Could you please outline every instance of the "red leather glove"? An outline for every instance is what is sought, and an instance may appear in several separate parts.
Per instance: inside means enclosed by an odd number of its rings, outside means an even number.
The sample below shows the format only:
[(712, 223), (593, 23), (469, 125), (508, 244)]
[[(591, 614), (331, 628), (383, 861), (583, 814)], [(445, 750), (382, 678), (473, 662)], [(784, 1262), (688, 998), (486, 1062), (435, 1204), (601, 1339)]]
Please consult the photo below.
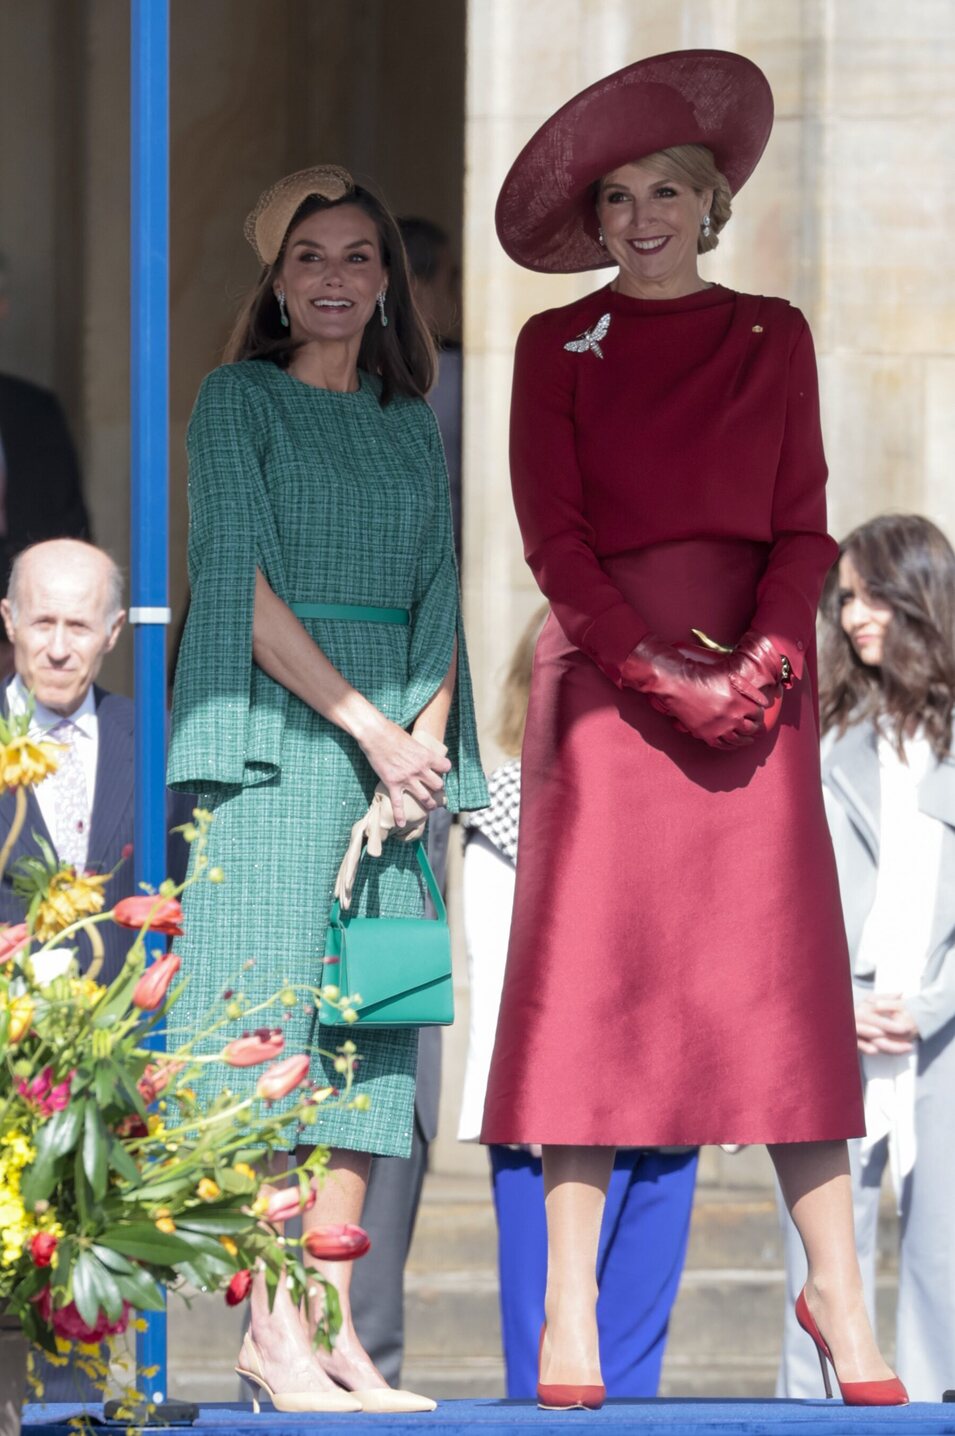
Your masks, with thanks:
[[(713, 747), (728, 749), (750, 745), (763, 726), (764, 712), (773, 700), (762, 689), (773, 681), (764, 670), (766, 656), (759, 644), (766, 644), (771, 654), (775, 653), (768, 641), (748, 632), (741, 641), (742, 649), (726, 654), (702, 650), (699, 658), (650, 634), (637, 645), (623, 665), (621, 674), (624, 685), (645, 693), (654, 707), (676, 721), (677, 727)], [(748, 641), (753, 637), (760, 641), (755, 644)]]
[(780, 656), (769, 639), (753, 630), (748, 630), (738, 641), (732, 653), (728, 657), (731, 671), (762, 692), (768, 701), (764, 716), (764, 725), (768, 732), (773, 728), (779, 716), (783, 692), (793, 686), (794, 680), (788, 660)]

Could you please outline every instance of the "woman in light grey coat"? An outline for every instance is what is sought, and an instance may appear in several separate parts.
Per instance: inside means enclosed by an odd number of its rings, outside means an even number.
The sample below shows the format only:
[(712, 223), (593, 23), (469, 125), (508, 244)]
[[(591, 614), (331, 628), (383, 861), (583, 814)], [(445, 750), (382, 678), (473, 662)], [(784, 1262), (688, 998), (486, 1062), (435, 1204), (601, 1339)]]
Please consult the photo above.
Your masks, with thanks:
[[(870, 1310), (874, 1315), (877, 1224), (882, 1177), (889, 1169), (901, 1218), (896, 1366), (912, 1400), (939, 1401), (944, 1388), (955, 1386), (955, 892), (955, 757), (953, 753), (953, 706), (955, 702), (955, 553), (939, 530), (923, 517), (890, 515), (877, 518), (855, 530), (845, 542), (822, 603), (827, 630), (822, 652), (823, 780), (853, 966), (858, 1042), (865, 1086), (867, 1138), (850, 1143), (857, 1241)], [(805, 1397), (823, 1394), (815, 1353), (794, 1319), (789, 1301), (777, 1395)], [(800, 1241), (786, 1218), (787, 1287), (793, 1300), (807, 1275)]]

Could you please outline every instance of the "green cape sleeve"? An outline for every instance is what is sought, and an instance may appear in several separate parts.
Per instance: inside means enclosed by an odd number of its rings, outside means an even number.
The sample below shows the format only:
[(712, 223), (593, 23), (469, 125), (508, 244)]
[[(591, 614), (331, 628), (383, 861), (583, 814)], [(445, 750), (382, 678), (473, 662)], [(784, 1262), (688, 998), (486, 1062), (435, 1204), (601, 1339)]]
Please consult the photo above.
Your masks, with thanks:
[(193, 793), (252, 785), (270, 780), (278, 774), (288, 692), (252, 662), (252, 638), (255, 574), (258, 567), (276, 594), (285, 599), (286, 586), (281, 553), (263, 481), (259, 453), (266, 417), (256, 412), (258, 396), (236, 366), (223, 366), (207, 376), (200, 390), (187, 434), (190, 516), (188, 554), (191, 602), (176, 671), (168, 769), (170, 787)]
[(419, 561), (409, 660), (409, 681), (402, 724), (408, 726), (438, 690), (447, 672), (457, 639), (457, 678), (445, 736), (452, 767), (444, 779), (448, 808), (453, 812), (483, 808), (489, 801), (479, 750), (467, 649), (461, 612), (459, 582), (454, 551), (449, 489), (444, 453), (437, 423), (431, 410), (426, 407), (429, 464), (434, 491), (433, 516), (426, 532)]

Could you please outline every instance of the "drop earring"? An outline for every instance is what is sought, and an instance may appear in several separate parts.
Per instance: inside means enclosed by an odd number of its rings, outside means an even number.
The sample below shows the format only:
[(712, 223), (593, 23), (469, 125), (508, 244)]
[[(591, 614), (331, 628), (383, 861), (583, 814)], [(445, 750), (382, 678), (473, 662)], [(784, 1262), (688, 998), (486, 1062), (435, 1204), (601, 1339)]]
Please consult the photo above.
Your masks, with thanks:
[(289, 321), (285, 304), (285, 294), (283, 290), (279, 290), (276, 295), (277, 300), (280, 312), (280, 321), (283, 327), (289, 328)]
[(385, 302), (386, 290), (382, 289), (377, 295), (376, 300), (379, 310), (381, 325), (383, 328), (388, 326), (389, 321), (385, 309)]
[(606, 248), (606, 243), (602, 227), (598, 227), (598, 243), (602, 248)]
[(712, 228), (710, 215), (708, 213), (703, 216), (701, 224), (702, 232), (704, 238), (709, 238)]

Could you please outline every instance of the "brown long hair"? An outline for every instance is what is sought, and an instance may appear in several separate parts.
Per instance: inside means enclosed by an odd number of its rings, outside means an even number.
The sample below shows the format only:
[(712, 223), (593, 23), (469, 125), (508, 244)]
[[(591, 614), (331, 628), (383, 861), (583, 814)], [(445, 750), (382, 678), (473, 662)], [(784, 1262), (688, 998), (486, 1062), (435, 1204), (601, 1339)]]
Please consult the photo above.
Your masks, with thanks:
[(282, 325), (273, 287), (276, 274), (282, 264), (289, 236), (298, 224), (318, 211), (349, 205), (360, 207), (374, 222), (378, 231), (381, 259), (389, 274), (385, 305), (388, 323), (385, 328), (374, 317), (364, 328), (357, 367), (381, 380), (380, 403), (385, 406), (395, 394), (424, 399), (435, 379), (435, 347), (413, 300), (406, 255), (397, 223), (381, 199), (366, 187), (357, 186), (346, 195), (331, 201), (318, 196), (309, 196), (293, 215), (275, 263), (264, 267), (252, 292), (244, 302), (222, 358), (227, 364), (247, 360), (268, 360), (286, 369), (299, 345)]
[(539, 636), (550, 611), (549, 604), (545, 603), (534, 611), (521, 634), (511, 656), (501, 692), (496, 738), (502, 749), (510, 756), (519, 756), (522, 747), (529, 697), (534, 655)]
[(823, 733), (834, 727), (842, 734), (851, 724), (882, 719), (901, 756), (903, 739), (921, 725), (939, 761), (951, 750), (953, 712), (955, 708), (955, 552), (939, 528), (919, 515), (881, 515), (853, 530), (840, 546), (840, 557), (848, 554), (868, 594), (890, 607), (893, 615), (885, 631), (882, 664), (878, 667), (861, 663), (841, 626), (841, 596), (837, 565), (827, 577), (821, 608), (824, 627), (821, 654), (821, 718)]

